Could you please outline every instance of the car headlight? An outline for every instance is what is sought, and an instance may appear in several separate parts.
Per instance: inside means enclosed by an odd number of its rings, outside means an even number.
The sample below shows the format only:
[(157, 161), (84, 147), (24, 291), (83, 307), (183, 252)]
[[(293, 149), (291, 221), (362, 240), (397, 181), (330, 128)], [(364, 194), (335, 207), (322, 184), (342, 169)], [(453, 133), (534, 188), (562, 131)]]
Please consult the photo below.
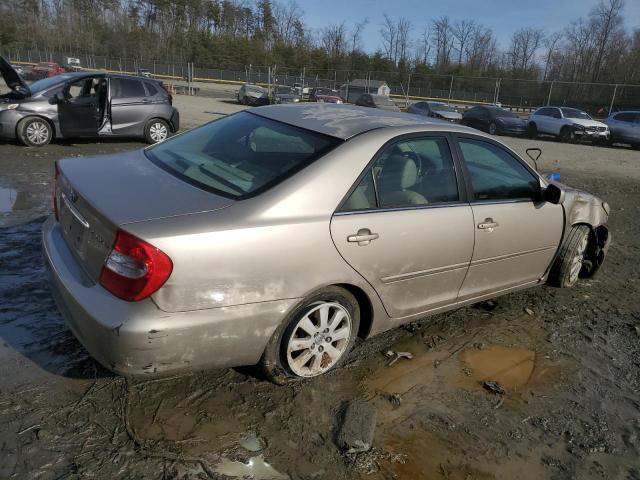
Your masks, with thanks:
[(338, 100), (337, 99), (336, 104), (341, 104), (344, 102), (342, 100)]
[(293, 102), (296, 103), (300, 102), (300, 99), (299, 98), (295, 98), (294, 97)]
[(584, 126), (577, 124), (573, 124), (573, 128), (576, 130), (583, 131), (586, 129)]
[(19, 104), (12, 104), (4, 105), (0, 104), (0, 110), (12, 110), (16, 109), (21, 105)]

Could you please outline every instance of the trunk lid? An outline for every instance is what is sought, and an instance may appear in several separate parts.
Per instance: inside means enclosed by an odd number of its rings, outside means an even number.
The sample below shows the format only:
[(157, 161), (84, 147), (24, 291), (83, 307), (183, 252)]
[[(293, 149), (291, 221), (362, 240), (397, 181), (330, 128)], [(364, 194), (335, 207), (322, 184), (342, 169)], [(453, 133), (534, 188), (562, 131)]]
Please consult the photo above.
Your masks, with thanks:
[(217, 210), (231, 205), (234, 201), (199, 189), (180, 180), (158, 167), (148, 160), (142, 150), (112, 155), (65, 159), (58, 162), (59, 172), (56, 189), (60, 223), (66, 242), (91, 277), (97, 281), (106, 258), (112, 247), (117, 229), (128, 224), (161, 218)]
[(7, 60), (0, 56), (0, 73), (8, 87), (13, 91), (17, 91), (25, 95), (29, 95), (30, 93), (29, 89), (26, 83), (22, 78), (11, 65)]

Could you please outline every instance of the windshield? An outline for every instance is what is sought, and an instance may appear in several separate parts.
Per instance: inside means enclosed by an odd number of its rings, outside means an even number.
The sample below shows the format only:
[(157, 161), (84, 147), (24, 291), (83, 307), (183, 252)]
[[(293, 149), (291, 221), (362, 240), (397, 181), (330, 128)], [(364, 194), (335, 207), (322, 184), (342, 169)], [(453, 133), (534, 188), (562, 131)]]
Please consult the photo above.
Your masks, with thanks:
[(69, 75), (59, 75), (51, 77), (47, 77), (32, 83), (28, 86), (33, 96), (40, 92), (62, 83), (75, 77)]
[(500, 108), (493, 108), (489, 110), (493, 118), (519, 118), (513, 112)]
[(437, 111), (452, 112), (456, 112), (455, 108), (449, 105), (442, 103), (431, 103), (430, 106), (432, 110)]
[(592, 118), (586, 113), (577, 109), (569, 108), (561, 108), (563, 115), (566, 118), (581, 119), (591, 120)]
[(275, 89), (275, 93), (282, 94), (288, 94), (292, 93), (292, 87), (286, 86), (276, 86)]
[(209, 191), (231, 198), (243, 198), (267, 189), (295, 173), (332, 149), (341, 141), (335, 138), (304, 130), (245, 112), (241, 112), (207, 124), (145, 150), (147, 157), (163, 169), (191, 184)]

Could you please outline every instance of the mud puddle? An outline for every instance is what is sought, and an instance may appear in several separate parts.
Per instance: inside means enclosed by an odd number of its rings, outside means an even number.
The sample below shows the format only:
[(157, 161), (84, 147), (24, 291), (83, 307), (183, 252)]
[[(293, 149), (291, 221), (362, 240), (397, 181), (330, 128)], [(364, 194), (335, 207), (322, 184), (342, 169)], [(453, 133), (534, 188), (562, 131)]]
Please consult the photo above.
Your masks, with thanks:
[(227, 476), (241, 479), (264, 480), (289, 480), (288, 476), (281, 473), (274, 469), (270, 464), (265, 461), (264, 457), (261, 455), (249, 459), (247, 463), (238, 462), (225, 459), (214, 468), (214, 472)]

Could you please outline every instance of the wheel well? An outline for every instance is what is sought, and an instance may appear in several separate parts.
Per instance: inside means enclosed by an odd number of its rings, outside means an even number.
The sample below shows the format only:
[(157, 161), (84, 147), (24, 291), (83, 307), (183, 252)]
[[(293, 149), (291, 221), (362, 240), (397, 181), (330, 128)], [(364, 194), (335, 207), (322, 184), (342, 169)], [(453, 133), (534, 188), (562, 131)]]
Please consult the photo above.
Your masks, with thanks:
[(349, 284), (337, 284), (336, 286), (344, 289), (350, 292), (356, 299), (358, 303), (360, 311), (360, 322), (358, 334), (358, 337), (365, 338), (369, 335), (373, 321), (373, 306), (367, 294), (359, 287)]
[(15, 134), (17, 139), (18, 135), (18, 129), (20, 124), (25, 121), (31, 118), (38, 118), (47, 122), (51, 128), (52, 130), (52, 139), (56, 139), (57, 135), (56, 129), (54, 124), (49, 118), (39, 115), (28, 115), (19, 120), (17, 124), (16, 125), (16, 129)]

